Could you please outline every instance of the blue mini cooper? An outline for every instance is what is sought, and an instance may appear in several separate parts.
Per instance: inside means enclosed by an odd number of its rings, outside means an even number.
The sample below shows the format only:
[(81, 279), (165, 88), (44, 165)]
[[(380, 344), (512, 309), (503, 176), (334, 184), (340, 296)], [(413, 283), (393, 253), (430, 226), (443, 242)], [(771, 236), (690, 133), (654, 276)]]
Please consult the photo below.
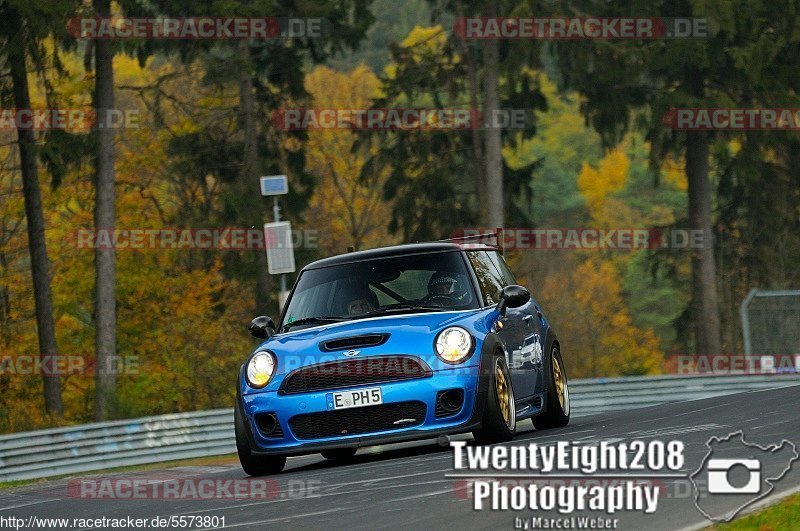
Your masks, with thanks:
[(404, 245), (343, 254), (309, 264), (300, 273), (277, 325), (269, 317), (258, 317), (247, 327), (252, 335), (263, 340), (239, 371), (235, 409), (235, 433), (240, 464), (249, 476), (281, 472), (288, 456), (320, 452), (326, 459), (351, 460), (358, 447), (471, 432), (480, 444), (512, 440), (518, 421), (532, 417), (536, 429), (565, 426), (569, 420), (570, 402), (567, 378), (557, 336), (529, 291), (518, 285), (496, 246), (449, 241)]

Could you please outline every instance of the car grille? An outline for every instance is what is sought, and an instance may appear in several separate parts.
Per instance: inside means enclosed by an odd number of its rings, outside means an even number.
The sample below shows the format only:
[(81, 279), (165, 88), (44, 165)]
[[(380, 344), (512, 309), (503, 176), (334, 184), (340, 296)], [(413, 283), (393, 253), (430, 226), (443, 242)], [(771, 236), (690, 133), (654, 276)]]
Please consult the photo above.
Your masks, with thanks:
[(380, 356), (345, 360), (313, 365), (296, 370), (288, 375), (281, 386), (281, 392), (285, 394), (321, 391), (426, 377), (432, 374), (431, 370), (421, 359), (411, 356)]
[(426, 404), (420, 401), (408, 401), (402, 402), (324, 412), (297, 415), (290, 419), (289, 424), (292, 431), (298, 439), (310, 439), (369, 433), (403, 428), (422, 424), (426, 414)]

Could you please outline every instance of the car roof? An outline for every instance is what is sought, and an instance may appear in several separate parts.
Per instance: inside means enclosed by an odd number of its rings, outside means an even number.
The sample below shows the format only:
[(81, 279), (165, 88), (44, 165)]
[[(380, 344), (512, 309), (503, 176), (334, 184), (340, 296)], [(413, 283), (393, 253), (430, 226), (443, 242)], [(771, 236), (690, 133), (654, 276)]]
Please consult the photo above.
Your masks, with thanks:
[(435, 252), (441, 252), (467, 250), (498, 250), (494, 247), (483, 244), (470, 244), (450, 242), (430, 242), (399, 245), (352, 252), (321, 259), (306, 265), (302, 270), (316, 269), (330, 266), (375, 259), (416, 254), (425, 254)]

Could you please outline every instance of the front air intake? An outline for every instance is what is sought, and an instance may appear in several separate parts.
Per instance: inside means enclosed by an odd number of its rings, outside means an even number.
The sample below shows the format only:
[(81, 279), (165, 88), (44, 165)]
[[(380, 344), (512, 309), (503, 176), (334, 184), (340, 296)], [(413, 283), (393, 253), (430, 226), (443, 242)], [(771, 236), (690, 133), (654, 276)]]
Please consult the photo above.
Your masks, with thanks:
[(320, 344), (320, 350), (327, 352), (378, 346), (383, 344), (389, 339), (389, 334), (370, 334), (366, 335), (361, 335), (326, 341)]
[(462, 389), (451, 389), (446, 391), (441, 391), (437, 393), (436, 401), (435, 416), (438, 417), (445, 417), (454, 415), (460, 411), (463, 405), (464, 399), (464, 393)]
[(255, 416), (255, 422), (260, 433), (264, 436), (270, 438), (282, 438), (284, 435), (279, 422), (275, 413), (262, 413)]
[(313, 439), (351, 435), (368, 434), (374, 432), (396, 430), (420, 425), (424, 422), (426, 414), (426, 404), (420, 401), (406, 401), (401, 402), (364, 407), (296, 415), (289, 420), (289, 426), (291, 430), (298, 439)]

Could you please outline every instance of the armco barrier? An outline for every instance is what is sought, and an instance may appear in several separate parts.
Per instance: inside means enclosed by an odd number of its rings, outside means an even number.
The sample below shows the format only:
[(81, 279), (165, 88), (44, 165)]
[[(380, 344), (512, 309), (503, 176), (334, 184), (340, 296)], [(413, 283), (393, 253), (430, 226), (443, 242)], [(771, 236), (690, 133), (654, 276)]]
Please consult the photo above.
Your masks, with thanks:
[[(213, 410), (156, 416), (5, 435), (0, 436), (0, 482), (64, 475), (123, 466), (137, 465), (235, 453), (232, 409)], [(767, 389), (800, 384), (800, 374), (777, 374), (773, 375), (708, 376), (669, 376), (606, 378), (570, 381), (573, 417), (577, 417), (611, 411), (639, 408), (670, 402), (698, 399), (746, 391)]]

